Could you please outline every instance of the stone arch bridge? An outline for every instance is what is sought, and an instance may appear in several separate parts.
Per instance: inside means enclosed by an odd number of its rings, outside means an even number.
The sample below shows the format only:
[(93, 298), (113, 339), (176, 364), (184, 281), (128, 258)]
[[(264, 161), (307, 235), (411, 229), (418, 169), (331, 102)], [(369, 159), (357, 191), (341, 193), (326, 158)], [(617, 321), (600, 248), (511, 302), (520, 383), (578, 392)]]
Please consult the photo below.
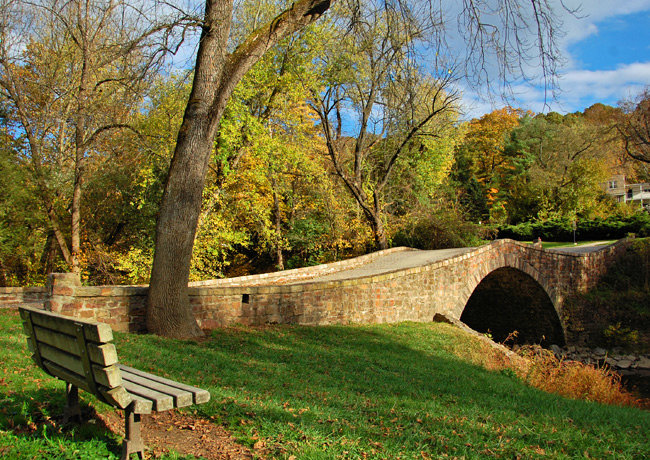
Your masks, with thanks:
[[(539, 334), (541, 330), (546, 340), (556, 343), (569, 341), (581, 331), (572, 330), (568, 320), (572, 316), (565, 306), (567, 296), (594, 287), (610, 265), (628, 246), (630, 240), (621, 240), (611, 245), (550, 250), (510, 240), (498, 240), (480, 247), (429, 251), (395, 248), (340, 262), (268, 274), (190, 283), (188, 291), (195, 315), (203, 328), (214, 328), (236, 323), (255, 325), (282, 323), (310, 325), (412, 321), (429, 322), (437, 315), (465, 322), (477, 330), (490, 330), (499, 339), (514, 327), (507, 322), (520, 321), (514, 328), (529, 334)], [(109, 323), (117, 330), (144, 330), (144, 309), (147, 286), (82, 286), (71, 274), (52, 274), (46, 305), (48, 309)]]

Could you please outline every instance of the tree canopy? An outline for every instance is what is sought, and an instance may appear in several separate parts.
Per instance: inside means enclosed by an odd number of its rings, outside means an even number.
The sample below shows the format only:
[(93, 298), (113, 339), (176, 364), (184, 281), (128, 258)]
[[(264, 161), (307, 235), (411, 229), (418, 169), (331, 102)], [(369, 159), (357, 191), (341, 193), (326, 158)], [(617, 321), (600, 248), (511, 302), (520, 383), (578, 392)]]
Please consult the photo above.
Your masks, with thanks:
[[(476, 120), (463, 122), (459, 85), (489, 85), (498, 92), (536, 69), (551, 91), (555, 75), (557, 24), (551, 4), (543, 0), (467, 0), (462, 3), (397, 0), (206, 1), (202, 6), (153, 2), (13, 0), (0, 4), (0, 120), (1, 124), (0, 275), (0, 284), (43, 283), (46, 272), (70, 269), (93, 283), (150, 283), (147, 316), (151, 332), (186, 337), (199, 334), (186, 294), (188, 281), (295, 267), (331, 261), (400, 243), (429, 248), (478, 243), (501, 223), (626, 212), (606, 201), (598, 183), (617, 171), (642, 177), (641, 169), (629, 156), (639, 155), (639, 143), (628, 136), (642, 122), (643, 100), (621, 108), (595, 107), (577, 114), (534, 114), (514, 108), (499, 109)], [(181, 70), (166, 67), (170, 57), (194, 31), (200, 32), (193, 68)]]

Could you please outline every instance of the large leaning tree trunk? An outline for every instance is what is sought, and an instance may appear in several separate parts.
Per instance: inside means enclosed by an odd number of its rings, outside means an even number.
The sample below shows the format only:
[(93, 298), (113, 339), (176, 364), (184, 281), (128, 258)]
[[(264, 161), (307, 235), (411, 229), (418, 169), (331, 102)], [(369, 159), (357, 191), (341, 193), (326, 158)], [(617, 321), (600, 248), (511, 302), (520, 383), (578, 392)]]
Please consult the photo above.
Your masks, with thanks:
[(214, 142), (225, 107), (236, 85), (251, 67), (273, 46), (281, 39), (305, 27), (317, 19), (329, 8), (331, 0), (299, 0), (269, 23), (259, 28), (232, 52), (228, 54), (228, 44), (233, 11), (233, 0), (206, 0), (205, 11), (191, 94), (183, 118), (164, 191), (156, 229), (155, 251), (147, 303), (146, 321), (149, 332), (170, 337), (194, 337), (202, 335), (189, 304), (187, 289), (193, 245), (202, 202), (202, 193)]

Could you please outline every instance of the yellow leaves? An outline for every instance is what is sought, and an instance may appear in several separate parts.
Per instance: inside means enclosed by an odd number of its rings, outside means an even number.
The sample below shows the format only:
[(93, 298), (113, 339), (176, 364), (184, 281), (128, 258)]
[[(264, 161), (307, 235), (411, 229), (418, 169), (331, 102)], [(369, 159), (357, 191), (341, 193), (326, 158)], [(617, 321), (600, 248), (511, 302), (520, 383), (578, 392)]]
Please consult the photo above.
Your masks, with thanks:
[(474, 160), (474, 173), (477, 177), (490, 179), (499, 169), (512, 167), (504, 156), (504, 147), (507, 137), (513, 129), (519, 125), (519, 121), (523, 114), (523, 110), (506, 107), (487, 114), (476, 120), (472, 120), (469, 124), (464, 144), (467, 151)]
[(491, 205), (496, 201), (499, 190), (497, 188), (491, 187), (486, 190), (486, 196), (487, 202), (490, 206)]

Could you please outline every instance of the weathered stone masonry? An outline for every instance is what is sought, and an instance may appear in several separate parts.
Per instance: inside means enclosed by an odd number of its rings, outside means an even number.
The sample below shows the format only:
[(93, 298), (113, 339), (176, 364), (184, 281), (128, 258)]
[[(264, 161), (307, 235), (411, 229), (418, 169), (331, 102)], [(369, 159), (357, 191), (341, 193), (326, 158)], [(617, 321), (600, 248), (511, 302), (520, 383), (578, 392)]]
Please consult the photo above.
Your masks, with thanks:
[(42, 304), (44, 300), (48, 297), (48, 291), (46, 287), (35, 286), (37, 287), (0, 287), (0, 307), (7, 307), (25, 303), (29, 304), (33, 303), (38, 304)]
[[(273, 323), (288, 323), (310, 325), (411, 321), (428, 322), (437, 312), (459, 319), (471, 294), (484, 277), (496, 269), (507, 267), (518, 269), (533, 278), (547, 293), (560, 318), (563, 318), (563, 300), (569, 294), (595, 286), (609, 264), (626, 249), (629, 241), (623, 240), (597, 252), (578, 254), (542, 249), (510, 240), (498, 240), (459, 256), (418, 267), (362, 278), (339, 281), (318, 281), (317, 276), (361, 265), (387, 253), (382, 252), (347, 261), (272, 274), (195, 283), (187, 287), (190, 301), (200, 325), (208, 329), (239, 323), (254, 325)], [(53, 274), (45, 307), (54, 311), (108, 323), (118, 331), (144, 331), (144, 309), (147, 286), (82, 286), (73, 274)], [(407, 248), (393, 248), (389, 252), (407, 250)]]

